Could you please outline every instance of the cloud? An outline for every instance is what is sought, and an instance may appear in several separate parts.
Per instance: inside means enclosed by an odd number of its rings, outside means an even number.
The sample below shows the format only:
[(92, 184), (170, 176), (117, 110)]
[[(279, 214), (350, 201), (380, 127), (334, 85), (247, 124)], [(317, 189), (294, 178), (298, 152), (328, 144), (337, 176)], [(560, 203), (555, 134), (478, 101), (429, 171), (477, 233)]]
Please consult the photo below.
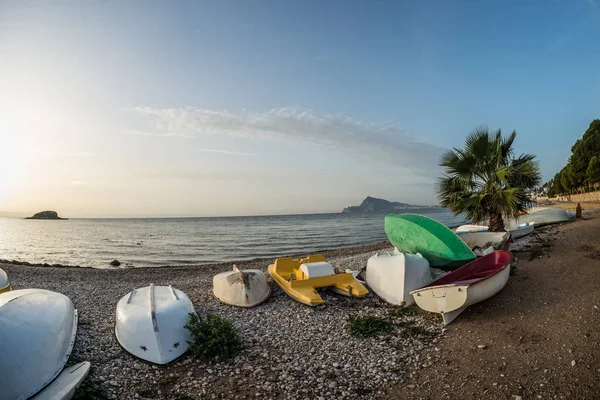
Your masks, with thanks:
[(68, 154), (70, 157), (77, 158), (87, 158), (93, 156), (93, 154), (89, 152), (72, 152)]
[(217, 149), (196, 149), (196, 151), (203, 152), (217, 153), (229, 155), (251, 156), (258, 156), (258, 154), (252, 153), (233, 151)]
[(225, 136), (264, 141), (287, 141), (312, 144), (338, 151), (344, 149), (359, 150), (362, 157), (371, 157), (376, 161), (381, 161), (381, 156), (385, 155), (385, 162), (408, 168), (423, 175), (432, 176), (437, 175), (439, 158), (444, 149), (421, 141), (417, 138), (406, 133), (393, 123), (383, 122), (368, 122), (341, 114), (332, 114), (320, 115), (310, 110), (297, 107), (288, 107), (275, 109), (265, 112), (255, 112), (244, 110), (238, 113), (223, 110), (219, 111), (202, 109), (194, 107), (172, 108), (136, 107), (128, 110), (148, 121), (152, 131), (147, 135), (196, 137), (207, 136)]

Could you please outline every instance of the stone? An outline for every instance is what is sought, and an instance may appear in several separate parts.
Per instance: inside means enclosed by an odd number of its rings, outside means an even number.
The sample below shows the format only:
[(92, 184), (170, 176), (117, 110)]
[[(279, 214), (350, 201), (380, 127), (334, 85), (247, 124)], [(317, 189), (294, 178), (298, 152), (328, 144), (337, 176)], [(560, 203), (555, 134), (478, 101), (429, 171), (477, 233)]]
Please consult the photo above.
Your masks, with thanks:
[(572, 367), (576, 366), (576, 361), (574, 360), (571, 361), (571, 366), (574, 366)]
[(116, 260), (114, 260), (109, 264), (112, 266), (113, 266), (117, 267), (121, 265), (121, 261), (120, 263), (119, 261), (115, 259)]
[(331, 381), (333, 382), (330, 382), (328, 386), (330, 390), (331, 389), (335, 389), (337, 386), (337, 382), (335, 381)]
[(477, 347), (480, 349), (485, 349), (487, 346), (484, 344), (479, 344)]
[(138, 363), (134, 363), (133, 367), (137, 370), (141, 370), (142, 369), (142, 365)]

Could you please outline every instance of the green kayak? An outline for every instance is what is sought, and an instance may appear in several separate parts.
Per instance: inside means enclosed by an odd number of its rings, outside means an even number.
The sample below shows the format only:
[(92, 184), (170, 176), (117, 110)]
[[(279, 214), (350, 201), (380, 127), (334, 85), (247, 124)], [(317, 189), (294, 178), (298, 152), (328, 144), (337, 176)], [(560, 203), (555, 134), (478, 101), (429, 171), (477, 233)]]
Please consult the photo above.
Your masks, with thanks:
[(475, 254), (471, 250), (456, 234), (439, 222), (421, 215), (413, 214), (399, 214), (385, 216), (385, 231), (391, 244), (395, 246), (400, 252), (413, 254), (419, 253), (428, 260), (432, 267), (455, 269), (476, 258)]

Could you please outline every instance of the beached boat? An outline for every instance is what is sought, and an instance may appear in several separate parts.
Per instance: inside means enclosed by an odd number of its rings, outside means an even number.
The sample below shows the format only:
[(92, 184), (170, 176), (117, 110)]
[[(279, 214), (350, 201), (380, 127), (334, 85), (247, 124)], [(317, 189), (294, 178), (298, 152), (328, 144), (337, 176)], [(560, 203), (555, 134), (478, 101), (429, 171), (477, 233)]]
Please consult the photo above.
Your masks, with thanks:
[[(61, 400), (68, 399), (68, 389), (64, 394), (63, 389), (71, 386), (72, 379), (67, 385), (65, 376), (61, 372), (71, 353), (75, 340), (77, 329), (77, 312), (69, 298), (59, 293), (38, 289), (21, 289), (0, 294), (0, 341), (2, 349), (0, 353), (0, 399), (22, 400), (37, 395), (36, 399), (48, 399)], [(84, 376), (74, 381), (75, 387), (83, 380)]]
[(517, 239), (528, 235), (534, 232), (535, 222), (528, 222), (508, 229), (511, 235), (512, 239)]
[(540, 211), (531, 212), (516, 219), (510, 220), (508, 224), (511, 227), (515, 227), (525, 223), (533, 222), (537, 227), (541, 226), (571, 221), (573, 219), (568, 211), (558, 208), (548, 208)]
[(457, 235), (445, 226), (434, 220), (421, 215), (411, 214), (399, 214), (385, 216), (385, 231), (391, 244), (397, 248), (399, 252), (412, 254), (421, 253), (429, 262), (431, 267), (450, 269), (455, 269), (476, 258), (475, 254), (471, 250)]
[(465, 225), (462, 225), (455, 229), (455, 234), (470, 232), (485, 232), (489, 231), (489, 227), (485, 225), (476, 225), (469, 224)]
[(85, 361), (66, 368), (61, 373), (57, 378), (40, 393), (31, 400), (68, 400), (73, 398), (76, 390), (88, 374), (91, 366), (89, 362)]
[(231, 305), (242, 307), (253, 307), (265, 301), (270, 296), (270, 287), (267, 281), (266, 275), (260, 270), (255, 269), (243, 270), (239, 270), (234, 264), (233, 270), (217, 274), (213, 278), (213, 294), (222, 302)]
[(189, 313), (195, 313), (192, 302), (186, 294), (169, 286), (151, 286), (136, 289), (121, 298), (117, 305), (115, 333), (118, 341), (125, 350), (137, 357), (150, 362), (161, 365), (169, 363), (184, 354), (188, 348), (188, 341), (193, 340), (188, 330), (183, 327), (188, 323)]
[(269, 273), (277, 284), (292, 298), (304, 304), (312, 306), (323, 304), (323, 300), (316, 290), (319, 288), (330, 287), (338, 293), (348, 296), (360, 297), (365, 295), (369, 292), (361, 283), (356, 280), (352, 273), (335, 271), (332, 265), (321, 255), (314, 255), (303, 259), (281, 258), (276, 259), (274, 264), (269, 265), (268, 269)]
[(476, 232), (467, 232), (457, 233), (458, 237), (466, 243), (469, 248), (473, 251), (476, 256), (480, 257), (490, 253), (496, 250), (508, 250), (511, 236), (509, 232), (500, 232), (478, 231)]
[[(530, 222), (518, 225), (506, 230), (511, 234), (511, 238), (514, 239), (520, 238), (533, 233), (535, 222)], [(456, 228), (455, 232), (458, 234), (470, 232), (490, 232), (487, 226), (483, 225), (463, 225)]]
[(6, 272), (1, 269), (0, 270), (0, 293), (6, 292), (11, 290), (12, 288), (11, 284), (7, 275)]
[(367, 283), (371, 290), (384, 300), (389, 303), (396, 305), (407, 306), (414, 304), (414, 299), (410, 292), (426, 285), (431, 282), (431, 270), (428, 261), (419, 254), (403, 254), (394, 249), (394, 252), (382, 251), (369, 258), (365, 274)]
[(411, 292), (418, 306), (424, 310), (434, 313), (441, 313), (445, 326), (452, 321), (469, 306), (489, 298), (501, 290), (507, 283), (510, 271), (511, 253), (506, 251), (497, 251), (467, 264), (460, 268), (445, 275), (422, 288)]

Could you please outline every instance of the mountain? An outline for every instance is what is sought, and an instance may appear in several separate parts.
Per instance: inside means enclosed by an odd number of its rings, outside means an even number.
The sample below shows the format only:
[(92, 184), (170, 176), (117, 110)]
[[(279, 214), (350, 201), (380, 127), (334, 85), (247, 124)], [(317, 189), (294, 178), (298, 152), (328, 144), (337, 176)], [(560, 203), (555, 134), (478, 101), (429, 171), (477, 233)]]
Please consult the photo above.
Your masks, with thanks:
[(428, 207), (428, 206), (411, 205), (406, 203), (397, 202), (393, 202), (386, 200), (367, 196), (359, 206), (351, 206), (343, 209), (342, 213), (387, 213), (399, 211), (403, 211), (409, 209)]

